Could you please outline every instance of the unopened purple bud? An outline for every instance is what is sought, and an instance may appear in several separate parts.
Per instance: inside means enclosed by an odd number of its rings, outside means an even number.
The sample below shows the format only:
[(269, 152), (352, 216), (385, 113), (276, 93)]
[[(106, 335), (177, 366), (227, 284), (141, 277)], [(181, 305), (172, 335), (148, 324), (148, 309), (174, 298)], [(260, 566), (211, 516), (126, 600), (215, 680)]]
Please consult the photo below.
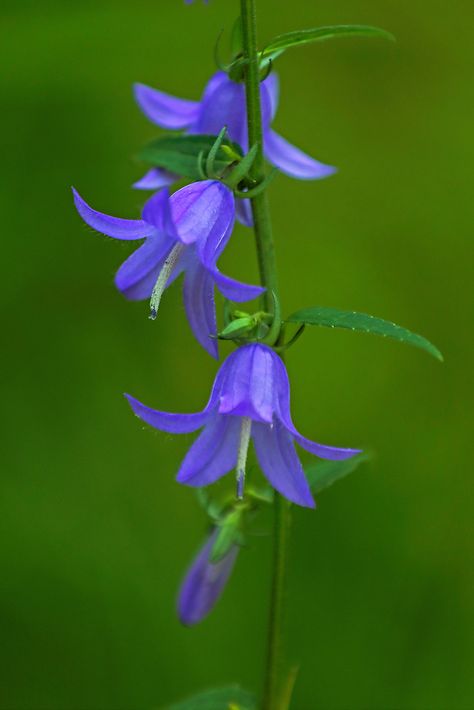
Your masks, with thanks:
[(205, 618), (213, 608), (219, 599), (232, 571), (239, 549), (237, 545), (233, 545), (227, 554), (215, 564), (211, 563), (209, 558), (219, 530), (215, 527), (206, 543), (200, 550), (187, 573), (179, 592), (177, 610), (180, 621), (187, 626), (195, 625)]

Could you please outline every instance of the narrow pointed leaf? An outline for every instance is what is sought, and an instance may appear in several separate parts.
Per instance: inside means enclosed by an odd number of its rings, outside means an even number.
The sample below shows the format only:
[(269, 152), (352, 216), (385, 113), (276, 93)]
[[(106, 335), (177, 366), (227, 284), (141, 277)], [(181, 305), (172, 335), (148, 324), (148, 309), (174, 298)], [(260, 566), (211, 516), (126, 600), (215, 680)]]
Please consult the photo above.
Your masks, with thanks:
[(367, 314), (350, 311), (345, 311), (334, 308), (316, 306), (297, 311), (287, 318), (287, 322), (299, 323), (336, 328), (341, 328), (361, 332), (371, 333), (394, 339), (424, 350), (442, 362), (443, 357), (440, 351), (424, 337), (393, 323)]
[[(138, 158), (152, 165), (191, 179), (199, 180), (201, 176), (199, 168), (199, 159), (206, 158), (217, 140), (215, 136), (201, 135), (181, 135), (161, 138), (154, 141), (140, 151)], [(216, 154), (214, 166), (217, 171), (222, 172), (237, 159), (242, 156), (242, 151), (238, 145), (225, 139)]]
[(382, 29), (376, 27), (363, 25), (335, 25), (301, 30), (283, 34), (276, 37), (269, 43), (261, 53), (261, 58), (266, 58), (272, 55), (275, 58), (288, 49), (294, 47), (300, 46), (311, 43), (339, 37), (378, 37), (393, 40), (395, 39), (392, 34)]
[(368, 461), (373, 457), (368, 453), (362, 453), (349, 459), (342, 461), (319, 461), (305, 467), (305, 472), (308, 482), (313, 493), (317, 494), (337, 481), (345, 477), (356, 470), (361, 464)]
[(178, 703), (168, 706), (166, 710), (257, 710), (257, 704), (256, 699), (253, 695), (237, 686), (229, 686), (231, 687), (207, 690), (193, 697)]

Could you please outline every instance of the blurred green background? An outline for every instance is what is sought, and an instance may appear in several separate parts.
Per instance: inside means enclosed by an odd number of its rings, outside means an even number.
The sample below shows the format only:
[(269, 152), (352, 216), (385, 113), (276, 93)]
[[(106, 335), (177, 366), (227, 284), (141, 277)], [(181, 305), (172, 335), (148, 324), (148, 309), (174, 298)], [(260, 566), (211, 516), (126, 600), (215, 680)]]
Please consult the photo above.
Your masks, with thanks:
[[(189, 98), (198, 98), (213, 68), (213, 44), (221, 27), (230, 28), (239, 3), (220, 0), (187, 8), (178, 0), (93, 1), (3, 0), (1, 12), (0, 140), (4, 179), (0, 197), (3, 229), (3, 433), (0, 523), (0, 707), (4, 710), (127, 710), (157, 707), (204, 687), (236, 681), (251, 689), (260, 688), (265, 640), (271, 539), (263, 533), (241, 554), (231, 584), (212, 616), (196, 629), (181, 628), (174, 612), (177, 586), (205, 532), (205, 520), (191, 490), (177, 485), (173, 478), (192, 437), (171, 437), (140, 426), (120, 394), (126, 390), (156, 408), (193, 411), (204, 405), (217, 367), (193, 340), (185, 320), (178, 286), (166, 294), (158, 324), (148, 321), (146, 305), (126, 303), (113, 287), (113, 273), (131, 249), (87, 230), (72, 207), (71, 183), (98, 209), (122, 216), (137, 217), (144, 196), (128, 187), (144, 170), (132, 156), (158, 132), (134, 106), (130, 85), (137, 80)], [(314, 328), (288, 355), (295, 423), (304, 434), (331, 445), (368, 447), (378, 452), (375, 462), (319, 497), (318, 511), (295, 511), (290, 563), (288, 654), (301, 667), (294, 699), (294, 709), (471, 710), (474, 706), (473, 490), (469, 391), (472, 385), (472, 225), (474, 220), (472, 115), (473, 7), (462, 1), (403, 0), (259, 0), (261, 41), (288, 29), (343, 22), (375, 23), (397, 34), (397, 45), (371, 40), (344, 40), (292, 51), (279, 62), (283, 100), (274, 127), (299, 146), (341, 169), (336, 177), (320, 183), (298, 183), (280, 176), (271, 191), (285, 312), (314, 303), (361, 310), (393, 320), (429, 337), (446, 354), (444, 366), (417, 350), (373, 337)], [(257, 277), (251, 233), (240, 226), (221, 263), (226, 273), (251, 280)]]

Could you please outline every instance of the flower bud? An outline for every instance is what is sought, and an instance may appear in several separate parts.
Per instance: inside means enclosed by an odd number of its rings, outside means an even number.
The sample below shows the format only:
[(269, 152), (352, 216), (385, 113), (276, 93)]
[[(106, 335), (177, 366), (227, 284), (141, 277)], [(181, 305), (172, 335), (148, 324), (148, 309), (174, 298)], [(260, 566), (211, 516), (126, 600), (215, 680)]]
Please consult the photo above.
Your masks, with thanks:
[(211, 563), (210, 558), (218, 532), (218, 528), (214, 528), (209, 538), (197, 555), (188, 571), (179, 591), (177, 609), (179, 618), (184, 625), (189, 626), (195, 625), (207, 616), (216, 604), (222, 593), (232, 571), (239, 548), (234, 543), (225, 556), (215, 563)]

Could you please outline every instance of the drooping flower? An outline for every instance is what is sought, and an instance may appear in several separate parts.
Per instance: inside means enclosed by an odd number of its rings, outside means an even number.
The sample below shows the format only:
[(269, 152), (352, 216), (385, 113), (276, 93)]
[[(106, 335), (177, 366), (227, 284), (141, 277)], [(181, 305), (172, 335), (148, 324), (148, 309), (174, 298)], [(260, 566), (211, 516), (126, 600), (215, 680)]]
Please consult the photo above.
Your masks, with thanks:
[(290, 412), (290, 390), (288, 376), (282, 360), (269, 346), (253, 343), (239, 348), (226, 359), (217, 374), (209, 401), (203, 411), (192, 414), (175, 414), (150, 409), (131, 396), (126, 395), (135, 414), (156, 429), (173, 433), (188, 433), (203, 428), (202, 432), (191, 447), (183, 461), (177, 476), (178, 482), (197, 487), (207, 486), (235, 468), (237, 479), (237, 495), (242, 498), (245, 473), (245, 467), (249, 443), (252, 438), (261, 469), (271, 485), (290, 501), (309, 508), (315, 505), (299, 459), (295, 451), (294, 442), (318, 457), (331, 460), (342, 460), (357, 454), (360, 450), (329, 447), (306, 439), (295, 429)]
[[(204, 134), (217, 135), (225, 125), (230, 139), (240, 144), (244, 151), (248, 150), (248, 139), (245, 88), (243, 84), (232, 81), (225, 72), (219, 71), (209, 81), (199, 102), (177, 98), (139, 83), (135, 85), (135, 94), (137, 102), (147, 117), (162, 128), (173, 130), (184, 130), (192, 134)], [(279, 98), (279, 82), (276, 74), (272, 73), (261, 84), (262, 115), (264, 136), (264, 149), (267, 160), (280, 170), (292, 177), (305, 180), (324, 178), (334, 173), (335, 168), (315, 160), (288, 142), (271, 129), (271, 125), (277, 110)]]
[(193, 561), (180, 588), (177, 607), (179, 617), (182, 623), (188, 626), (195, 625), (204, 619), (214, 607), (221, 596), (234, 566), (239, 549), (238, 545), (233, 545), (224, 557), (214, 564), (210, 560), (211, 553), (219, 528), (215, 528)]
[[(239, 144), (246, 153), (248, 149), (248, 139), (245, 88), (243, 84), (232, 81), (225, 72), (219, 71), (209, 81), (199, 102), (177, 98), (139, 83), (134, 86), (136, 100), (144, 113), (151, 121), (163, 128), (171, 130), (183, 130), (191, 134), (204, 134), (217, 135), (226, 125), (229, 138)], [(304, 180), (320, 179), (327, 177), (335, 172), (335, 168), (324, 164), (312, 158), (291, 144), (273, 130), (271, 125), (277, 110), (279, 98), (279, 83), (277, 75), (272, 73), (261, 84), (262, 115), (265, 156), (271, 164), (291, 177)], [(139, 189), (158, 189), (165, 184), (172, 184), (178, 177), (159, 168), (153, 168), (133, 186)], [(249, 204), (247, 200), (239, 200), (237, 217), (245, 224), (250, 226), (252, 222)]]
[(120, 240), (146, 240), (122, 265), (115, 276), (116, 287), (130, 300), (151, 299), (152, 319), (156, 316), (162, 293), (181, 273), (185, 273), (183, 290), (185, 309), (189, 323), (198, 342), (214, 357), (218, 356), (217, 341), (212, 337), (217, 334), (214, 295), (214, 286), (226, 297), (234, 301), (246, 301), (258, 297), (264, 289), (239, 282), (224, 275), (217, 269), (217, 262), (225, 247), (233, 229), (235, 208), (233, 192), (221, 182), (208, 180), (188, 185), (170, 196), (166, 188), (151, 197), (144, 206), (141, 220), (120, 219), (95, 211), (74, 191), (75, 205), (80, 215), (87, 224), (101, 233)]

